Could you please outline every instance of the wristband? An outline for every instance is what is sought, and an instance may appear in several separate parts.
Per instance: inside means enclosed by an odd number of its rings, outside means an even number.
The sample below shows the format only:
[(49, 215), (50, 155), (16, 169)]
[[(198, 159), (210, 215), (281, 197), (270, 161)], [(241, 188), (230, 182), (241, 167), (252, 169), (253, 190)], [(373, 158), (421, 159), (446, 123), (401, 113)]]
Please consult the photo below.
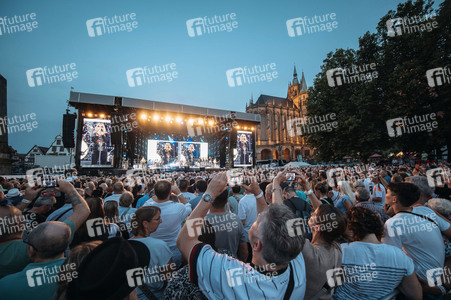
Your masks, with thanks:
[(257, 199), (261, 198), (263, 195), (263, 191), (261, 191), (256, 197), (255, 195), (256, 199)]
[(176, 196), (179, 197), (183, 195), (182, 193), (181, 193)]
[(313, 190), (311, 189), (307, 191), (306, 194), (306, 195), (310, 196), (309, 195), (313, 194)]
[(447, 293), (445, 288), (442, 286), (441, 285), (437, 285), (437, 286), (441, 291), (442, 295), (446, 295), (446, 293)]
[(24, 199), (23, 199), (20, 201), (26, 204), (30, 204), (32, 201)]

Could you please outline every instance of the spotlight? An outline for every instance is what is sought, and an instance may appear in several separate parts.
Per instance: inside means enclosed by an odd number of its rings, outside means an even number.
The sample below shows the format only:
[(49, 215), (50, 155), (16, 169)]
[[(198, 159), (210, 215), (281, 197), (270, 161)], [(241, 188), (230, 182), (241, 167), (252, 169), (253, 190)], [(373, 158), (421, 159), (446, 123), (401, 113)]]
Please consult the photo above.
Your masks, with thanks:
[(181, 123), (182, 122), (182, 118), (181, 117), (177, 117), (176, 120), (176, 122)]
[(189, 119), (188, 123), (189, 122), (191, 125), (195, 122), (194, 121), (193, 119)]
[(211, 126), (215, 125), (214, 124), (214, 121), (211, 120), (207, 123)]
[(87, 115), (90, 119), (93, 115), (92, 113), (88, 113)]
[(143, 113), (141, 115), (141, 119), (146, 120), (148, 118), (147, 114)]
[(254, 131), (255, 129), (256, 128), (252, 127), (251, 130)]
[(247, 127), (244, 127), (244, 130), (247, 130)]
[(100, 114), (100, 118), (105, 118), (105, 114)]
[(166, 122), (170, 122), (171, 121), (171, 117), (167, 116), (165, 118)]
[(159, 117), (158, 114), (156, 114), (153, 116), (153, 120), (157, 121), (158, 119), (159, 121)]
[(200, 125), (204, 124), (204, 120), (203, 119), (199, 119), (198, 122)]
[(237, 129), (240, 129), (240, 127), (241, 126), (237, 125)]

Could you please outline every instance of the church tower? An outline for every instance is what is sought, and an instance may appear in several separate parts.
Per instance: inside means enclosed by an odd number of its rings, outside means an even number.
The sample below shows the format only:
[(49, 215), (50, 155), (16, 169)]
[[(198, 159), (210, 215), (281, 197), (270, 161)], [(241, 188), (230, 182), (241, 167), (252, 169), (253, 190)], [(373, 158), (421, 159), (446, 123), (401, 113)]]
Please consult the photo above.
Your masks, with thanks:
[(307, 91), (307, 87), (303, 71), (302, 75), (300, 83), (297, 76), (296, 66), (294, 66), (293, 76), (293, 80), (289, 83), (288, 88), (287, 98), (292, 101), (295, 106), (299, 109), (304, 112), (305, 110), (305, 103), (308, 95)]

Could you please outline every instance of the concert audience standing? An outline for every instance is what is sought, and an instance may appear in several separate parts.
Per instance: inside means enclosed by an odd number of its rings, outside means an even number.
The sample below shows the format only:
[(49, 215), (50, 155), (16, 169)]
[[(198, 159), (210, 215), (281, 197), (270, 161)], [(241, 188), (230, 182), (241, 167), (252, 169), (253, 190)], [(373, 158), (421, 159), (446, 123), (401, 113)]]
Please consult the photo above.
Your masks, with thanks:
[(370, 197), (370, 193), (364, 188), (362, 187), (358, 187), (360, 188), (357, 188), (355, 193), (356, 203), (355, 207), (364, 207), (373, 211), (378, 214), (381, 219), (382, 222), (385, 223), (385, 221), (389, 219), (389, 217), (384, 211), (382, 206), (377, 203), (372, 202)]
[[(176, 245), (176, 240), (181, 228), (181, 224), (192, 211), (191, 206), (186, 200), (180, 190), (175, 186), (171, 186), (170, 182), (165, 180), (161, 180), (156, 183), (154, 188), (156, 199), (147, 201), (144, 205), (144, 207), (149, 206), (155, 206), (161, 208), (161, 217), (162, 223), (155, 232), (151, 235), (153, 238), (160, 239), (167, 243), (172, 252), (172, 258), (177, 267), (181, 265), (181, 255), (179, 250)], [(174, 194), (180, 202), (175, 202), (170, 200), (171, 194)]]
[(197, 197), (194, 198), (189, 201), (189, 202), (191, 205), (192, 209), (196, 209), (195, 208), (200, 201), (207, 188), (207, 182), (204, 180), (200, 180), (195, 183), (195, 185)]
[(139, 199), (136, 204), (136, 208), (139, 208), (143, 206), (144, 204), (145, 203), (154, 196), (154, 190), (155, 182), (151, 180), (147, 184), (147, 189), (146, 194)]
[(104, 202), (110, 201), (114, 201), (119, 202), (119, 199), (121, 195), (124, 191), (124, 186), (122, 182), (117, 182), (113, 184), (113, 194), (110, 196), (104, 199)]

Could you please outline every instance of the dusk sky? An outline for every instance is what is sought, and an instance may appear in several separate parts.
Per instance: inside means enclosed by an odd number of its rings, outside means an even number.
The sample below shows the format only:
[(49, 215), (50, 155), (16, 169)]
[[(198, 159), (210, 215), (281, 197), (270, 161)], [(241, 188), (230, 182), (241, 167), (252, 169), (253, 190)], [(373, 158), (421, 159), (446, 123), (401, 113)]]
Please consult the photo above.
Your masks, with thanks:
[[(307, 84), (311, 86), (327, 53), (338, 48), (358, 48), (358, 38), (367, 31), (374, 32), (379, 19), (391, 9), (395, 10), (400, 1), (382, 0), (377, 1), (361, 0), (335, 1), (326, 0), (314, 1), (150, 1), (22, 1), (6, 0), (0, 2), (0, 17), (12, 18), (34, 13), (37, 28), (27, 31), (8, 33), (0, 23), (0, 73), (8, 80), (8, 116), (12, 117), (35, 113), (38, 126), (30, 132), (13, 133), (9, 137), (9, 144), (22, 153), (26, 153), (34, 144), (48, 148), (56, 135), (61, 132), (62, 120), (71, 88), (79, 92), (102, 94), (176, 103), (239, 111), (244, 111), (252, 92), (256, 100), (261, 93), (282, 97), (286, 97), (288, 81), (292, 79), (293, 67), (295, 63), (300, 76), (304, 72)], [(300, 17), (332, 14), (336, 15), (337, 29), (291, 37), (287, 31), (287, 20)], [(278, 76), (274, 80), (229, 87), (226, 70), (242, 67), (261, 66), (274, 63)], [(225, 31), (189, 37), (186, 21), (197, 18), (222, 16), (235, 14), (235, 28), (230, 32)], [(126, 76), (126, 70), (171, 64), (178, 75), (173, 81), (138, 84), (132, 88)], [(26, 70), (71, 64), (79, 77), (69, 81), (30, 86)], [(92, 36), (88, 34), (87, 21), (91, 19), (126, 15), (135, 17), (130, 22), (137, 22), (132, 30)], [(94, 33), (97, 27), (91, 26)]]

